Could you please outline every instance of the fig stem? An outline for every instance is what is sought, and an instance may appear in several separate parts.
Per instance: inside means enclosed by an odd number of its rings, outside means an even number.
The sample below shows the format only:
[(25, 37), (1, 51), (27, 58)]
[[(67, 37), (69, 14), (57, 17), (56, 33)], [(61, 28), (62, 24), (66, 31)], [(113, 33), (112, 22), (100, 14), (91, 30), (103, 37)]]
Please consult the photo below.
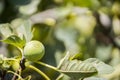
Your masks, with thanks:
[(27, 67), (32, 69), (39, 73), (41, 75), (47, 80), (51, 80), (47, 75), (37, 68), (31, 65), (28, 65)]
[(23, 60), (23, 49), (22, 49), (18, 47), (18, 49), (20, 52), (20, 56)]
[(41, 65), (52, 69), (58, 72), (59, 72), (58, 68), (55, 67), (42, 62), (35, 62)]

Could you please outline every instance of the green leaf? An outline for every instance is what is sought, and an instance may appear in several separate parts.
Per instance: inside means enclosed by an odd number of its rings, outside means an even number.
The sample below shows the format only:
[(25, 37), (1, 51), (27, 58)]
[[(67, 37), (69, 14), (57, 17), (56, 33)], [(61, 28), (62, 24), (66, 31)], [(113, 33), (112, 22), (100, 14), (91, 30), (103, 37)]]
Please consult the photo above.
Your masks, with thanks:
[(19, 37), (15, 35), (12, 35), (7, 38), (3, 40), (0, 40), (8, 44), (10, 44), (19, 48), (22, 48), (25, 44), (25, 40), (20, 39)]
[(13, 30), (10, 25), (11, 24), (5, 23), (7, 24), (1, 24), (0, 27), (0, 32), (4, 38), (6, 38), (13, 34)]
[(32, 25), (31, 27), (31, 22), (29, 20), (25, 20), (27, 21), (24, 21), (22, 25), (19, 27), (17, 29), (18, 36), (21, 37), (22, 40), (25, 36), (26, 43), (27, 42), (29, 42), (32, 38), (33, 36), (31, 31)]
[(68, 53), (62, 60), (58, 68), (61, 70), (59, 71), (65, 74), (74, 79), (76, 79), (88, 77), (93, 75), (97, 73), (97, 70), (96, 69), (92, 64), (88, 63), (84, 63), (83, 61), (77, 60), (69, 60), (70, 57)]
[(68, 64), (68, 61), (64, 67), (64, 64), (61, 68), (61, 72), (65, 74), (74, 79), (76, 79), (88, 77), (93, 75), (97, 73), (97, 70), (94, 68), (96, 67), (94, 67), (90, 64), (82, 63), (78, 61), (79, 62), (77, 62), (73, 60), (71, 63), (71, 60)]
[(69, 53), (67, 53), (65, 57), (61, 60), (60, 65), (59, 64), (58, 69), (60, 69), (60, 73), (61, 72), (67, 75), (73, 79), (76, 79), (89, 77), (97, 73), (100, 74), (107, 74), (113, 72), (114, 69), (110, 66), (99, 60), (95, 58), (90, 58), (86, 60), (82, 61), (74, 59), (75, 60), (71, 60), (71, 57)]

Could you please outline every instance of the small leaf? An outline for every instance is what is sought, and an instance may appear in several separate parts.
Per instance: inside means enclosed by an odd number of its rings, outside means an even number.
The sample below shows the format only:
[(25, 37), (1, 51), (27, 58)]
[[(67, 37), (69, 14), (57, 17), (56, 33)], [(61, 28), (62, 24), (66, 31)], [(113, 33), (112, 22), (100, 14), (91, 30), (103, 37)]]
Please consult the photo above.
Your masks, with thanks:
[(80, 57), (81, 59), (82, 53), (78, 53), (80, 54), (76, 54), (71, 57), (70, 60), (78, 59), (79, 61)]
[(11, 25), (7, 23), (5, 24), (1, 24), (0, 27), (0, 32), (3, 36), (4, 38), (8, 37), (13, 34), (13, 29), (9, 26)]
[(22, 48), (25, 44), (25, 40), (20, 39), (19, 37), (15, 35), (12, 35), (7, 38), (3, 40), (0, 40), (8, 44), (10, 44), (19, 48)]
[(28, 19), (27, 21), (24, 21), (22, 25), (19, 27), (17, 29), (18, 36), (21, 37), (22, 40), (25, 36), (26, 43), (27, 42), (29, 42), (32, 38), (33, 36), (31, 31), (32, 25), (31, 27), (31, 23)]

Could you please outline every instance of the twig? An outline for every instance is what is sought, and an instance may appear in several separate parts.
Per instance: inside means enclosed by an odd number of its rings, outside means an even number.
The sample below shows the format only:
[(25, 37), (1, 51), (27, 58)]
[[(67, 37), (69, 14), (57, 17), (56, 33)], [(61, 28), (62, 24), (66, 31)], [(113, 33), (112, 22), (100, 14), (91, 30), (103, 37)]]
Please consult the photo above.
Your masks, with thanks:
[(50, 80), (50, 78), (44, 73), (42, 71), (31, 65), (28, 65), (27, 67), (32, 69), (39, 73), (41, 75), (47, 80)]

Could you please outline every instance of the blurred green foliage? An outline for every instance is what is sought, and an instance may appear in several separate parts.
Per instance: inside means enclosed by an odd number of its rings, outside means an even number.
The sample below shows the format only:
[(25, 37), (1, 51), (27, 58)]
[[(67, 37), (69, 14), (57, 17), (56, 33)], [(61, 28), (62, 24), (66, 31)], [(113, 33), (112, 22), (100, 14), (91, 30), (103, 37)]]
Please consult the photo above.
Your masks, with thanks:
[[(76, 58), (82, 60), (89, 58), (94, 57), (99, 59), (111, 65), (115, 68), (115, 70), (112, 74), (108, 75), (100, 75), (103, 77), (108, 79), (109, 80), (120, 80), (120, 1), (118, 0), (0, 0), (0, 23), (11, 23), (12, 27), (15, 29), (23, 23), (23, 20), (29, 19), (32, 21), (33, 35), (33, 40), (36, 39), (44, 43), (46, 51), (46, 53), (42, 61), (52, 65), (55, 66), (59, 63), (60, 59), (65, 55), (65, 52), (69, 51), (71, 55), (79, 54), (79, 57)], [(13, 46), (0, 43), (0, 54), (3, 54), (9, 57), (16, 55), (17, 50)], [(33, 65), (35, 65), (39, 68), (43, 70), (52, 80), (56, 80), (55, 79), (59, 73), (56, 72), (48, 68), (45, 68), (36, 64)], [(42, 78), (33, 71), (26, 70), (23, 74), (31, 74), (34, 76), (32, 80), (42, 80)], [(67, 80), (66, 76), (63, 80)], [(7, 47), (8, 51), (5, 51)], [(24, 29), (22, 30), (26, 30), (28, 29)], [(29, 31), (28, 33), (25, 34), (29, 34)], [(8, 32), (7, 35), (9, 35)]]

